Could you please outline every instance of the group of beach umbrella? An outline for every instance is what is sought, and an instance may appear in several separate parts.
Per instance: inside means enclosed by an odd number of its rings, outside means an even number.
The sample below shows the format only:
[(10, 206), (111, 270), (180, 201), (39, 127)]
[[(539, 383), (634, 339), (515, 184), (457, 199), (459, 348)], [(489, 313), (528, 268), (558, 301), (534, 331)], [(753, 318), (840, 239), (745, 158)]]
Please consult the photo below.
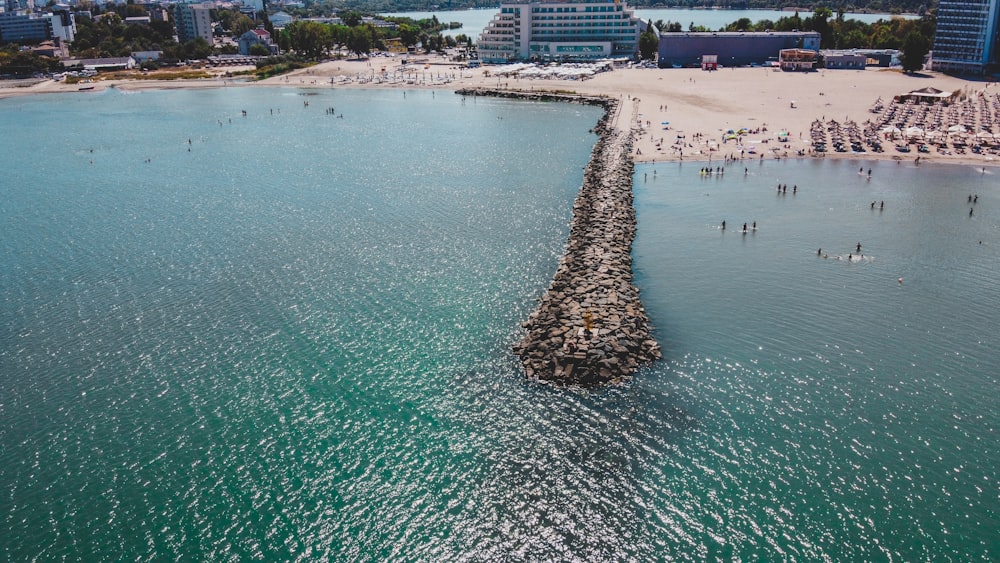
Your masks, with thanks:
[(846, 152), (850, 150), (854, 152), (865, 152), (866, 143), (869, 149), (876, 152), (882, 152), (881, 142), (877, 134), (868, 127), (863, 132), (859, 125), (853, 120), (847, 120), (843, 125), (837, 121), (832, 119), (825, 123), (820, 120), (816, 120), (811, 124), (810, 133), (813, 149), (818, 152), (825, 152), (829, 142), (837, 152)]
[(973, 144), (977, 150), (995, 146), (1000, 140), (1000, 94), (986, 95), (981, 94), (952, 104), (939, 100), (929, 103), (910, 98), (903, 102), (892, 103), (886, 108), (879, 98), (870, 110), (880, 116), (873, 121), (866, 122), (865, 139), (880, 135), (906, 142), (924, 142), (938, 145), (942, 151), (950, 145), (962, 151), (968, 144)]
[(607, 60), (602, 60), (591, 63), (567, 63), (555, 65), (541, 65), (530, 63), (520, 63), (503, 65), (494, 70), (493, 74), (500, 76), (534, 79), (580, 80), (589, 78), (598, 73), (613, 69), (613, 61)]

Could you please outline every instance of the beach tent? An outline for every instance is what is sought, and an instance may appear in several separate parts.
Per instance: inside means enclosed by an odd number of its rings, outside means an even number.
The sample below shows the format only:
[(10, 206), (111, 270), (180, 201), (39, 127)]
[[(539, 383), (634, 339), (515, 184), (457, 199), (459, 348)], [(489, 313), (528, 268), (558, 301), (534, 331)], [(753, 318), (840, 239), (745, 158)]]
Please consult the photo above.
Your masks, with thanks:
[(889, 135), (891, 138), (895, 139), (901, 133), (900, 129), (894, 126), (887, 126), (881, 130), (881, 133)]
[(905, 134), (907, 138), (922, 137), (924, 136), (924, 130), (918, 127), (909, 127), (905, 130)]
[(918, 101), (933, 102), (942, 100), (946, 100), (953, 97), (953, 93), (944, 92), (932, 87), (927, 87), (911, 91), (895, 97), (900, 101), (905, 101), (911, 99)]

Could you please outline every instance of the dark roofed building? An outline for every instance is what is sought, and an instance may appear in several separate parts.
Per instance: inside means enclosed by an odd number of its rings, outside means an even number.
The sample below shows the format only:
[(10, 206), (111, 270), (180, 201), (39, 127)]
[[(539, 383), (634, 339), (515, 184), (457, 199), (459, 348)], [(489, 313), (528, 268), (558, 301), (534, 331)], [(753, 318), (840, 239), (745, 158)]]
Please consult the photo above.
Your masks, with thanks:
[(705, 54), (716, 54), (719, 66), (744, 66), (778, 60), (779, 52), (783, 49), (804, 49), (818, 51), (820, 43), (820, 34), (816, 32), (670, 32), (659, 35), (658, 64), (661, 68), (676, 66), (699, 67)]

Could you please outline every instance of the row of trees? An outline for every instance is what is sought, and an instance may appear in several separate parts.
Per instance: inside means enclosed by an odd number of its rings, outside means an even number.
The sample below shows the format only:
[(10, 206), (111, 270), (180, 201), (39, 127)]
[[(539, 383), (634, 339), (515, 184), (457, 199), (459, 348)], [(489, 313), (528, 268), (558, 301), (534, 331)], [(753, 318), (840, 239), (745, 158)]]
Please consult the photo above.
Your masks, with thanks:
[[(870, 48), (875, 49), (900, 49), (907, 35), (916, 33), (929, 39), (933, 38), (936, 22), (933, 14), (926, 15), (918, 19), (908, 19), (898, 18), (882, 19), (870, 24), (854, 19), (848, 19), (842, 11), (835, 16), (829, 8), (818, 8), (810, 17), (802, 18), (797, 11), (791, 16), (780, 18), (776, 21), (764, 19), (755, 23), (747, 18), (738, 19), (720, 31), (789, 31), (794, 30), (819, 32), (821, 37), (821, 48), (830, 49)], [(680, 31), (678, 24), (657, 22), (657, 26), (664, 31)]]
[(63, 67), (57, 58), (38, 55), (29, 51), (21, 51), (17, 45), (10, 44), (0, 48), (0, 76), (14, 76), (19, 77), (30, 76), (36, 73), (58, 72)]
[(293, 22), (280, 31), (277, 39), (280, 48), (285, 51), (293, 51), (307, 58), (319, 59), (332, 50), (346, 49), (358, 55), (367, 53), (374, 49), (384, 50), (388, 39), (398, 39), (403, 46), (409, 48), (419, 44), (428, 52), (441, 50), (446, 47), (455, 47), (461, 40), (471, 46), (472, 39), (463, 35), (455, 37), (441, 35), (442, 30), (458, 28), (461, 24), (443, 24), (435, 18), (416, 20), (408, 18), (385, 18), (397, 25), (397, 29), (384, 29), (362, 22), (360, 13), (350, 12), (345, 14), (337, 14), (345, 24), (341, 25), (299, 20)]
[[(830, 7), (847, 11), (864, 11), (886, 13), (922, 13), (936, 4), (936, 0), (629, 0), (629, 4), (634, 7), (675, 8), (775, 9), (798, 8), (809, 10), (821, 7)], [(447, 10), (475, 8), (496, 8), (497, 4), (496, 0), (321, 0), (312, 2), (304, 9), (307, 13), (302, 17), (315, 17), (328, 15), (346, 9), (380, 12)]]
[(771, 0), (632, 0), (628, 3), (633, 6), (664, 8), (713, 8), (736, 9), (768, 9), (777, 10), (794, 8), (811, 11), (823, 7), (852, 12), (894, 13), (911, 13), (922, 14), (936, 4), (935, 0)]

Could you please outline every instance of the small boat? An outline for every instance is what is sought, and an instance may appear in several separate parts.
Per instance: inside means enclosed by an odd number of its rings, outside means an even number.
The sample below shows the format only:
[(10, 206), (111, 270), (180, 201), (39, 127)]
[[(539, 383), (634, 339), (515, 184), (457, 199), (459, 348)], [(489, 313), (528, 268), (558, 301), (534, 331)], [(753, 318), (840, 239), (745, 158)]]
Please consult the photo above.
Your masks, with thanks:
[(94, 90), (95, 87), (93, 86), (86, 86), (78, 88), (78, 91), (85, 91)]

